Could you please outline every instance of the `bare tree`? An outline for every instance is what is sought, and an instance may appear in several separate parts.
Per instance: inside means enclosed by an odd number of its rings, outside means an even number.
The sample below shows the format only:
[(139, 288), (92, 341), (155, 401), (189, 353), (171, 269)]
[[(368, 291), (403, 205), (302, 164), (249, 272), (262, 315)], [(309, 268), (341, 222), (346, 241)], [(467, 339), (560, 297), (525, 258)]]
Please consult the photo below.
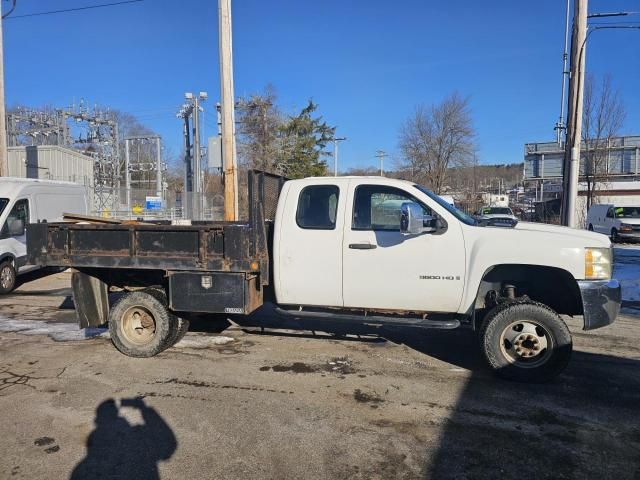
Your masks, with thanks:
[(283, 122), (283, 116), (276, 106), (277, 96), (273, 87), (267, 86), (264, 93), (252, 95), (248, 97), (239, 99), (236, 106), (238, 128), (237, 141), (237, 147), (242, 166), (249, 168), (254, 168), (272, 172), (277, 170), (277, 160), (279, 155), (280, 145), (278, 139), (279, 131)]
[(437, 193), (441, 193), (447, 179), (448, 169), (452, 167), (468, 166), (473, 159), (475, 130), (473, 128), (468, 98), (463, 98), (457, 93), (453, 93), (438, 104), (427, 107), (419, 104), (401, 128), (399, 136), (399, 145), (404, 158), (404, 163), (400, 168), (406, 172), (410, 172), (412, 179), (426, 184)]
[(620, 98), (619, 91), (612, 86), (611, 77), (606, 75), (599, 86), (591, 74), (585, 81), (584, 96), (582, 139), (585, 154), (584, 177), (587, 188), (587, 210), (590, 208), (597, 196), (599, 184), (607, 181), (609, 174), (609, 158), (612, 140), (618, 134), (624, 123), (626, 116), (625, 108)]

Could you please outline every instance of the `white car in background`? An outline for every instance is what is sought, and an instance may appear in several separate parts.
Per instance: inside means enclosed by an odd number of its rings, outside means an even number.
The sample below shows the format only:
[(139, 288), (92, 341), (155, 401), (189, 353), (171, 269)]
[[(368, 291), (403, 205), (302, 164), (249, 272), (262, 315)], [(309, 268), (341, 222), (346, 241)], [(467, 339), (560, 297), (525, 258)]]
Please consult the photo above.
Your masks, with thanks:
[(476, 213), (476, 217), (477, 217), (481, 220), (487, 220), (495, 218), (504, 218), (512, 220), (519, 220), (514, 214), (510, 207), (496, 206), (486, 206), (488, 207), (483, 207)]
[(640, 206), (616, 206), (612, 204), (595, 204), (588, 211), (586, 224), (588, 230), (604, 234), (609, 236), (613, 242), (619, 242), (625, 240), (640, 240)]

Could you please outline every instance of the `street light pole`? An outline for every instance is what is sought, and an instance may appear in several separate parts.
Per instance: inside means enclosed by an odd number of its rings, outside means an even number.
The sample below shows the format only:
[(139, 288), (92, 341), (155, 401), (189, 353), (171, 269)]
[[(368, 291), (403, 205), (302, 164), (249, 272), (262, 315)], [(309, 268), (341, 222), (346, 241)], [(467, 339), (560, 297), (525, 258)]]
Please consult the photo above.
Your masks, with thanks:
[(338, 142), (343, 141), (347, 139), (346, 137), (340, 137), (336, 138), (333, 138), (333, 143), (334, 147), (333, 151), (334, 163), (334, 176), (338, 177)]

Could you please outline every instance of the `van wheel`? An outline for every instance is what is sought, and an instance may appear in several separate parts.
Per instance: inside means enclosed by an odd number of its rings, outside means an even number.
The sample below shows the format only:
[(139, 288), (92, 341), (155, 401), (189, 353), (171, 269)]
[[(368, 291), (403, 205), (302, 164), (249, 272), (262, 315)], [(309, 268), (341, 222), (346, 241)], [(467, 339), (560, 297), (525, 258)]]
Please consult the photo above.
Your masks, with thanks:
[(16, 283), (17, 273), (11, 261), (5, 261), (0, 264), (0, 294), (5, 294), (9, 293), (15, 289)]
[(497, 306), (486, 315), (480, 330), (481, 350), (491, 369), (499, 376), (512, 380), (536, 383), (549, 381), (563, 371), (570, 359), (572, 348), (572, 341), (570, 333), (566, 325), (556, 312), (545, 305), (533, 302), (514, 302)]
[(588, 229), (590, 231), (594, 231), (593, 225), (591, 224), (589, 224)]
[(177, 317), (170, 313), (164, 304), (153, 295), (143, 291), (128, 292), (121, 297), (111, 310), (109, 316), (109, 330), (113, 344), (121, 353), (133, 357), (151, 357), (163, 351), (167, 346), (171, 336), (177, 329)]
[(618, 243), (620, 240), (617, 229), (613, 228), (611, 231), (611, 239), (612, 243)]

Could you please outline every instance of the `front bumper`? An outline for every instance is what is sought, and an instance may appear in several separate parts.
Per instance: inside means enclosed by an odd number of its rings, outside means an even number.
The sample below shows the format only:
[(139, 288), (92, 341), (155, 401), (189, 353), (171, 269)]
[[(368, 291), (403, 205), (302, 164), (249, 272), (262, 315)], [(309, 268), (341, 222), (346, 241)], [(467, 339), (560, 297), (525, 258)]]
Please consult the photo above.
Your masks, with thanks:
[(640, 241), (640, 231), (636, 230), (632, 231), (620, 231), (618, 232), (618, 236), (622, 239), (629, 240), (633, 240)]
[(583, 330), (591, 330), (603, 327), (614, 322), (620, 310), (621, 302), (621, 287), (619, 282), (615, 279), (598, 281), (582, 280), (577, 282), (580, 290), (583, 306), (584, 325)]

